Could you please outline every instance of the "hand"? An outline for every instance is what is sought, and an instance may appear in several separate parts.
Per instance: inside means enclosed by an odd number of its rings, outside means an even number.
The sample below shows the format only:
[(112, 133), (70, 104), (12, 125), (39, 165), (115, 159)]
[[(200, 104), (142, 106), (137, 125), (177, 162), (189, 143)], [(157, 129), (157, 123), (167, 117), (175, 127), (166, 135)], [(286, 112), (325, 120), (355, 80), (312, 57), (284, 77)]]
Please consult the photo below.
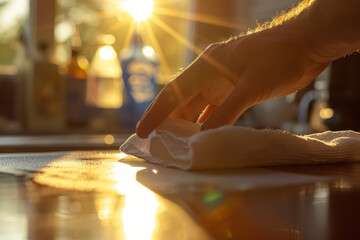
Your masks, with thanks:
[(232, 125), (243, 112), (252, 106), (274, 97), (281, 97), (292, 93), (306, 86), (328, 66), (329, 62), (322, 62), (309, 58), (313, 55), (306, 46), (306, 42), (298, 42), (294, 41), (278, 28), (273, 28), (241, 37), (224, 43), (211, 45), (187, 68), (167, 85), (148, 108), (139, 122), (136, 131), (139, 137), (146, 138), (166, 117), (179, 118), (192, 121), (201, 114), (198, 120), (202, 124), (202, 130), (214, 128), (224, 125)]

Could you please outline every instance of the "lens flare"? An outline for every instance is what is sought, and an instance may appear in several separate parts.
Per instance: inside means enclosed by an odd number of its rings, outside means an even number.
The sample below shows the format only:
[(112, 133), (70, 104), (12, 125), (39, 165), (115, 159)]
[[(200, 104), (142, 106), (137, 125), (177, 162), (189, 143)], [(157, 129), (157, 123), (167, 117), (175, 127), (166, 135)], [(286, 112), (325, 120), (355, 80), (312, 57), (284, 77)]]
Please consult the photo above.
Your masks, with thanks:
[(134, 20), (138, 22), (147, 20), (151, 15), (154, 9), (154, 4), (153, 0), (125, 0), (124, 3), (125, 10), (132, 16)]

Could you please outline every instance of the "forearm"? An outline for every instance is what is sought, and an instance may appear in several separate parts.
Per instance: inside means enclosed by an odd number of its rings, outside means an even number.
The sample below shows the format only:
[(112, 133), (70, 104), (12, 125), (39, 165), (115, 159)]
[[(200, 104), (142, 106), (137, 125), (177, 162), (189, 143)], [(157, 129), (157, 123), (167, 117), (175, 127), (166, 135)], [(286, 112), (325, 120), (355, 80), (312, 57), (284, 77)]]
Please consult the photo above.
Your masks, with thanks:
[(359, 15), (360, 4), (360, 0), (316, 0), (310, 7), (302, 13), (294, 24), (298, 24), (301, 30), (300, 32), (304, 37), (303, 41), (308, 41), (316, 57), (326, 60), (333, 60), (360, 49), (360, 13)]
[(304, 0), (298, 6), (287, 13), (276, 18), (271, 22), (258, 27), (255, 31), (270, 30), (278, 31), (282, 34), (291, 39), (308, 53), (310, 58), (315, 61), (321, 62), (331, 61), (360, 49), (360, 13), (359, 15), (360, 4), (360, 0)]

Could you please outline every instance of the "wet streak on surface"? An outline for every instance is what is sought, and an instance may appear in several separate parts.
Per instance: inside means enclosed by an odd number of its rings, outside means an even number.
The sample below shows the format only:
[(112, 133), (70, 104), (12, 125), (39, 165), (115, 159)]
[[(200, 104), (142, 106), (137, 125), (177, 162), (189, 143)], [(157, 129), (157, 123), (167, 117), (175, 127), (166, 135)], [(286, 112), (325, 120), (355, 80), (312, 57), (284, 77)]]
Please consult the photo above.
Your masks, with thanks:
[[(64, 162), (54, 160), (32, 177), (0, 174), (0, 239), (163, 239), (357, 239), (360, 210), (360, 164), (338, 164), (315, 166), (299, 166), (221, 171), (190, 173), (153, 166), (138, 159), (104, 158), (95, 155), (93, 159), (68, 159)], [(276, 181), (270, 184), (249, 186), (257, 172), (262, 176), (268, 175), (271, 179), (281, 176), (289, 180), (296, 178), (298, 182), (280, 184)], [(241, 178), (229, 178), (240, 182), (234, 185), (218, 175), (239, 176)], [(180, 179), (171, 183), (172, 179), (168, 175), (177, 175)], [(168, 179), (169, 185), (160, 186), (159, 179), (163, 182)], [(181, 175), (188, 180), (182, 181)], [(307, 176), (312, 181), (305, 181)]]

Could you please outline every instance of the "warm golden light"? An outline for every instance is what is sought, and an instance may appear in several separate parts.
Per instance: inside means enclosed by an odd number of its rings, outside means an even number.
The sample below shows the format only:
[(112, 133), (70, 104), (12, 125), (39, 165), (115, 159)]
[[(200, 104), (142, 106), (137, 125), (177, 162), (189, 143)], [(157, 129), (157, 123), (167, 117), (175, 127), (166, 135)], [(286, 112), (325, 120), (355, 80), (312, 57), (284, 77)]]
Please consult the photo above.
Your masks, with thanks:
[(112, 195), (108, 195), (110, 196), (105, 196), (100, 198), (95, 201), (95, 205), (98, 213), (98, 218), (102, 221), (112, 220), (110, 219), (114, 216), (114, 211), (116, 204), (116, 198)]
[[(34, 181), (41, 184), (49, 186), (80, 191), (93, 191), (107, 193), (96, 199), (95, 203), (98, 219), (104, 223), (110, 223), (113, 221), (118, 221), (122, 218), (125, 236), (118, 239), (135, 240), (150, 240), (155, 228), (159, 202), (156, 195), (150, 190), (139, 183), (136, 179), (138, 171), (143, 170), (145, 167), (135, 167), (119, 162), (128, 156), (124, 153), (117, 153), (102, 155), (103, 160), (80, 160), (75, 153), (59, 158), (50, 163), (34, 176)], [(119, 194), (124, 196), (124, 205), (118, 209), (118, 201), (116, 197)], [(86, 159), (91, 159), (91, 156), (87, 156)]]
[(103, 46), (99, 51), (99, 55), (101, 59), (106, 60), (112, 60), (116, 58), (116, 54), (114, 50), (111, 46)]
[(121, 152), (118, 154), (116, 155), (118, 155), (120, 159), (124, 159), (125, 158), (129, 155), (125, 154), (127, 153)]
[(77, 62), (79, 66), (83, 69), (87, 70), (89, 66), (89, 62), (87, 58), (86, 57), (81, 55), (82, 56), (78, 56), (77, 58)]
[(132, 16), (134, 20), (138, 22), (147, 20), (151, 15), (154, 9), (154, 4), (153, 0), (125, 0), (124, 3), (125, 10)]
[(164, 68), (165, 72), (169, 75), (171, 75), (171, 71), (169, 65), (161, 47), (160, 46), (159, 42), (153, 30), (150, 22), (145, 22), (145, 30), (153, 46), (156, 50), (157, 54), (158, 54), (161, 66)]
[[(124, 227), (124, 231), (126, 236), (126, 240), (139, 240), (137, 239), (151, 240), (152, 232), (154, 231), (156, 222), (156, 214), (159, 204), (159, 203), (155, 195), (149, 190), (134, 180), (133, 184), (127, 185), (125, 189), (123, 183), (119, 185), (119, 192), (120, 192), (126, 189), (127, 193), (125, 196), (125, 204), (124, 209), (122, 215)], [(136, 172), (133, 178), (136, 179)], [(141, 230), (139, 230), (139, 225), (140, 227)]]
[(333, 109), (329, 108), (323, 108), (325, 109), (321, 109), (319, 114), (322, 119), (329, 119), (333, 117), (334, 113)]
[(143, 54), (148, 57), (152, 57), (154, 54), (154, 49), (152, 47), (148, 46), (144, 46), (142, 50)]
[(102, 39), (104, 44), (110, 45), (114, 44), (115, 40), (115, 37), (111, 34), (107, 34), (103, 36)]
[(124, 43), (123, 47), (127, 47), (130, 43), (133, 35), (136, 29), (137, 24), (133, 22), (132, 22), (129, 27), (128, 31), (124, 39)]
[(174, 17), (187, 20), (191, 20), (204, 23), (211, 24), (217, 26), (221, 26), (229, 28), (237, 29), (241, 30), (245, 30), (249, 27), (247, 25), (239, 23), (240, 22), (229, 22), (216, 16), (212, 15), (205, 14), (199, 13), (194, 13), (187, 11), (183, 11), (176, 9), (172, 9), (160, 7), (157, 7), (154, 11), (155, 14), (157, 14)]
[(106, 135), (104, 139), (104, 142), (109, 145), (113, 144), (115, 140), (115, 138), (111, 135)]

